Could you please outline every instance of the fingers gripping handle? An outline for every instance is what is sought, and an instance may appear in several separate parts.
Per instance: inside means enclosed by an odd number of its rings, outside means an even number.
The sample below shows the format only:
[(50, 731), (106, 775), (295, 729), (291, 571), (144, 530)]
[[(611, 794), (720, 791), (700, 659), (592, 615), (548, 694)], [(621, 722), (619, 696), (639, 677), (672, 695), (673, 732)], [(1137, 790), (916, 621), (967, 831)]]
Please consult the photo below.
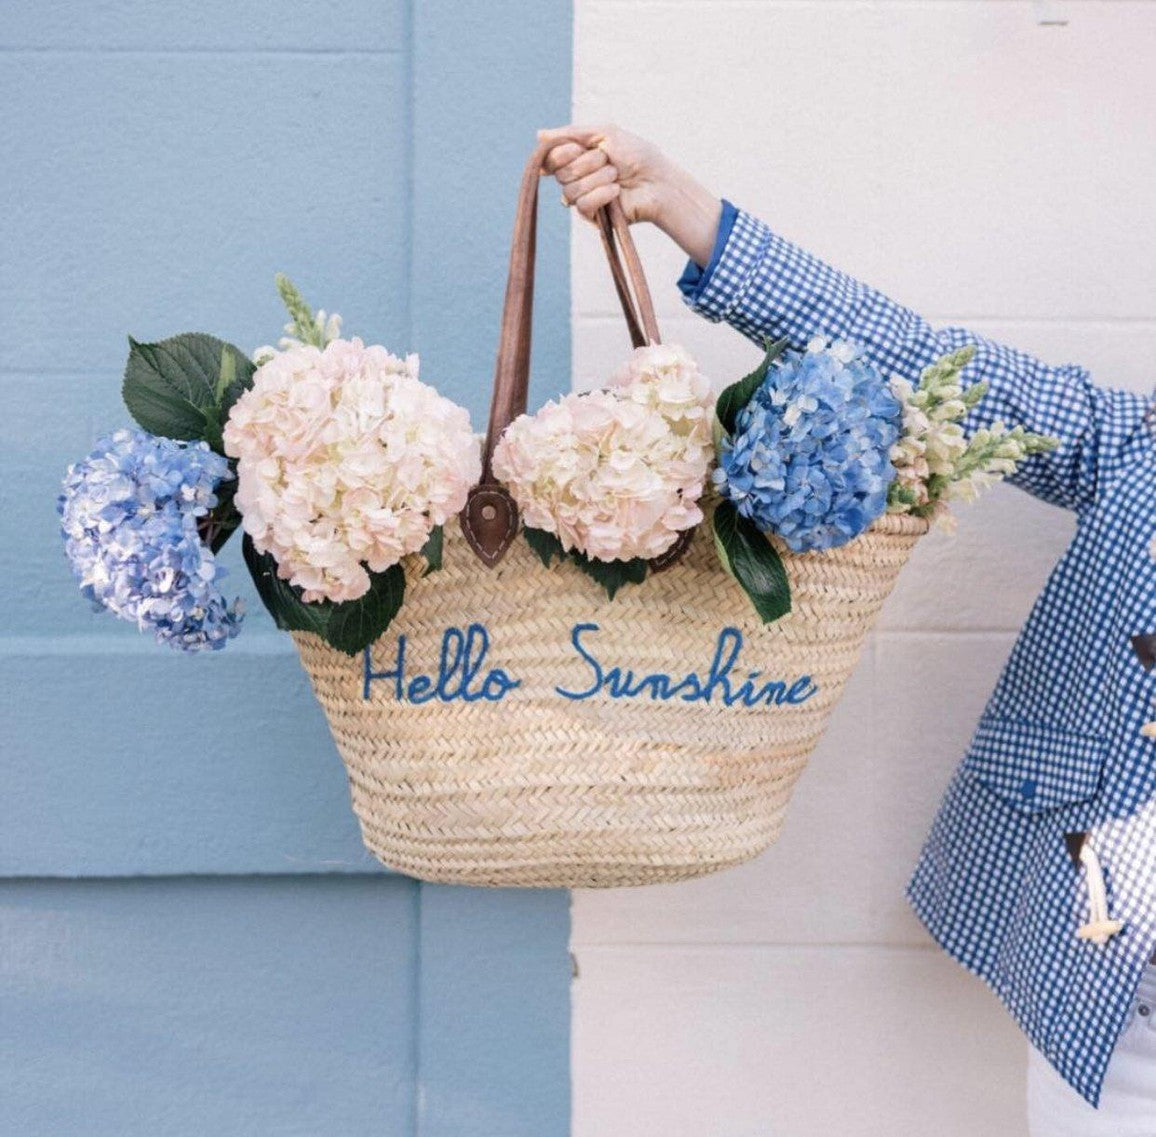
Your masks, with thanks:
[[(557, 139), (539, 144), (523, 171), (517, 204), (487, 432), (484, 445), (481, 483), (471, 491), (460, 517), (463, 533), (474, 551), (489, 568), (497, 564), (508, 550), (518, 530), (518, 509), (510, 494), (493, 478), (492, 453), (508, 424), (527, 409), (530, 361), (537, 222), (538, 189), (545, 155), (557, 144)], [(597, 222), (614, 284), (634, 347), (659, 342), (659, 333), (650, 291), (623, 210), (616, 199), (598, 213)]]

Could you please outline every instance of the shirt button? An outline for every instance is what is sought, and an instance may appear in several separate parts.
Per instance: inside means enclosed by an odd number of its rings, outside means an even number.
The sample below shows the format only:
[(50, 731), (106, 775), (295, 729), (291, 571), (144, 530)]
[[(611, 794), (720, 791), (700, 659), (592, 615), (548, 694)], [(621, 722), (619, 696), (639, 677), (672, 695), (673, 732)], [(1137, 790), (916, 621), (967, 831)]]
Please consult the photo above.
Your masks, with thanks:
[(1146, 1004), (1141, 1003), (1137, 1008), (1137, 1013), (1142, 1017), (1147, 1018), (1151, 1013), (1151, 1008)]

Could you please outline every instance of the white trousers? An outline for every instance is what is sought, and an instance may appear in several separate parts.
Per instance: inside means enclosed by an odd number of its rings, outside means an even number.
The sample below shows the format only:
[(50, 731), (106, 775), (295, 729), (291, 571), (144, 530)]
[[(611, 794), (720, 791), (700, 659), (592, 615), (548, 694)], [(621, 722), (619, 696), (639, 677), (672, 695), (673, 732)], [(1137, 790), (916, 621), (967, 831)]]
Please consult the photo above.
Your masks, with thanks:
[(1033, 1137), (1156, 1137), (1156, 964), (1147, 969), (1133, 1004), (1130, 1020), (1111, 1058), (1098, 1109), (1094, 1109), (1060, 1077), (1038, 1051), (1030, 1048), (1027, 1087), (1029, 1134)]

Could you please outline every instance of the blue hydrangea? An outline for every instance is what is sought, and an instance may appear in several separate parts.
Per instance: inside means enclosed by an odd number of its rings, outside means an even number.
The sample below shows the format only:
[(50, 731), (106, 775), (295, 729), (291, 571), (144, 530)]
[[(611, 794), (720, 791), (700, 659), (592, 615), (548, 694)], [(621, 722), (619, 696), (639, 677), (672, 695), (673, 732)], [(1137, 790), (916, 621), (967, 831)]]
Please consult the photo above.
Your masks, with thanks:
[(762, 531), (777, 534), (796, 552), (841, 546), (863, 532), (886, 508), (888, 487), (896, 475), (889, 451), (900, 435), (902, 408), (878, 370), (851, 344), (839, 342), (828, 347), (822, 340), (813, 342), (804, 352), (787, 351), (775, 362), (745, 408), (738, 413), (732, 437), (723, 441), (714, 480), (721, 494)]
[(202, 540), (197, 523), (217, 505), (216, 487), (232, 475), (226, 459), (204, 444), (180, 442), (134, 430), (122, 430), (102, 439), (86, 458), (68, 469), (57, 505), (67, 555), (84, 594), (99, 611), (101, 607), (154, 633), (157, 641), (187, 652), (222, 648), (238, 632), (243, 614), (239, 600), (227, 605), (218, 585), (225, 572)]

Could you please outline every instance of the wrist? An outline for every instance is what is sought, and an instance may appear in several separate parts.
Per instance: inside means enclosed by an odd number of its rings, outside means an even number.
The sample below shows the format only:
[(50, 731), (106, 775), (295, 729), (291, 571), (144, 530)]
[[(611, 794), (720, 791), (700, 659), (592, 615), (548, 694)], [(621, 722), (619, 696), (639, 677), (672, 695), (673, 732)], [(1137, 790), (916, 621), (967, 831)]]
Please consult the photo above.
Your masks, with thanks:
[(672, 167), (658, 182), (654, 213), (650, 220), (680, 246), (690, 259), (704, 269), (710, 261), (718, 233), (722, 210), (722, 201), (679, 167)]

